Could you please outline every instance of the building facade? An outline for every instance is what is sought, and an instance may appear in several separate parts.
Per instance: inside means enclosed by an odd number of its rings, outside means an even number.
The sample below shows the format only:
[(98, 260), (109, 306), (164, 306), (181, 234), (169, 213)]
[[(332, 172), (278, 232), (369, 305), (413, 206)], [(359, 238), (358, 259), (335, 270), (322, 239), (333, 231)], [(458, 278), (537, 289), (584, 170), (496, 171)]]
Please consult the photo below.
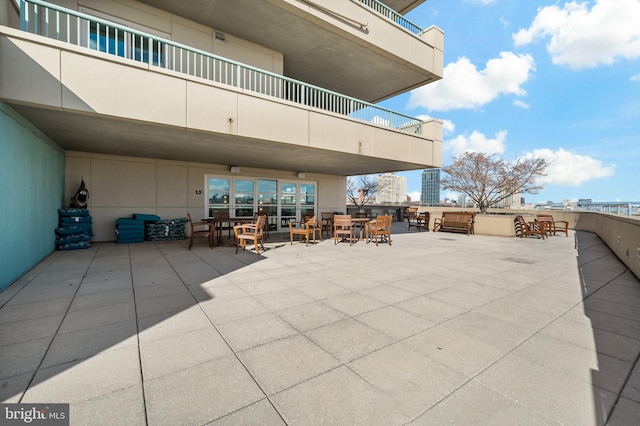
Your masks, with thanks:
[(386, 173), (376, 177), (376, 203), (380, 204), (391, 203), (404, 203), (407, 199), (407, 178), (405, 177), (390, 173)]
[(422, 180), (421, 203), (422, 205), (431, 206), (438, 206), (440, 203), (440, 168), (433, 168), (431, 169), (427, 169), (422, 172)]
[(282, 230), (287, 221), (310, 212), (345, 211), (346, 176), (441, 166), (442, 158), (442, 122), (434, 120), (423, 121), (376, 106), (377, 102), (442, 78), (444, 36), (438, 27), (420, 28), (402, 16), (424, 0), (290, 2), (286, 0), (261, 1), (93, 0), (0, 0), (0, 167), (9, 186), (4, 198), (11, 201), (0, 213), (5, 228), (17, 230), (0, 249), (1, 272), (0, 289), (53, 251), (58, 209), (67, 206), (82, 179), (91, 193), (87, 204), (93, 218), (94, 241), (115, 241), (115, 220), (137, 213), (154, 214), (166, 219), (187, 216), (204, 219), (224, 210), (237, 217), (267, 212), (272, 231)]

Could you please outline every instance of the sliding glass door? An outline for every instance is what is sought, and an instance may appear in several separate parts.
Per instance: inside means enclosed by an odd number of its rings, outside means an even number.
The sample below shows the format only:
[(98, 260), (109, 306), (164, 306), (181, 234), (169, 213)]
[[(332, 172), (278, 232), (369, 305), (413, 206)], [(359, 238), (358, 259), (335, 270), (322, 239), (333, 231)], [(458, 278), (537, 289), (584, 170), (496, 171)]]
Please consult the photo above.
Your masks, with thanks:
[(257, 214), (266, 214), (268, 218), (268, 223), (270, 231), (277, 231), (288, 230), (288, 222), (300, 220), (304, 216), (310, 216), (317, 213), (317, 184), (313, 182), (296, 182), (262, 178), (217, 176), (207, 175), (205, 178), (207, 191), (205, 195), (207, 202), (206, 212), (210, 218), (217, 213), (226, 213), (233, 217), (251, 217)]

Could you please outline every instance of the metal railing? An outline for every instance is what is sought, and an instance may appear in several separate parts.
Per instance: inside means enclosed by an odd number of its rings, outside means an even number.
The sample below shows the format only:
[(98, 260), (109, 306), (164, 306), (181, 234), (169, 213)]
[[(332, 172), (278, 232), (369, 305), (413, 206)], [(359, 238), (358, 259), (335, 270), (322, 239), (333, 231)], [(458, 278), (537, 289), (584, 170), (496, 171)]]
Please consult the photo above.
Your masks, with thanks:
[(356, 0), (363, 4), (400, 26), (415, 34), (420, 35), (425, 31), (420, 27), (403, 16), (394, 10), (377, 0)]
[(99, 18), (38, 0), (21, 0), (21, 30), (98, 51), (129, 59), (222, 84), (345, 116), (351, 118), (414, 134), (422, 134), (422, 120), (328, 90), (230, 60), (225, 58)]

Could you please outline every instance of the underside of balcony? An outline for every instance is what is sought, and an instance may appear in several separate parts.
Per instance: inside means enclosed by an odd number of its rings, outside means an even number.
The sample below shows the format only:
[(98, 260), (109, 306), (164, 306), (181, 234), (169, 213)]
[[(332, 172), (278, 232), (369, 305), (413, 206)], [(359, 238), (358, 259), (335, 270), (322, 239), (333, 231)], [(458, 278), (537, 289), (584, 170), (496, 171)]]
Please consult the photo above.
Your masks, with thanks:
[[(140, 0), (145, 3), (162, 10), (284, 53), (284, 74), (289, 77), (374, 103), (440, 79), (443, 75), (443, 35), (440, 29), (431, 28), (424, 33), (413, 34), (392, 20), (376, 12), (360, 1), (308, 0), (289, 1), (283, 0), (258, 1), (252, 0), (201, 0), (185, 1), (163, 0)], [(423, 1), (398, 0), (381, 2), (388, 4), (389, 9), (404, 13)], [(394, 15), (398, 21), (402, 15)]]
[(430, 133), (438, 134), (441, 124), (437, 123), (432, 130), (423, 130), (422, 134), (410, 133), (342, 116), (335, 113), (226, 86), (99, 52), (95, 52), (8, 28), (0, 28), (0, 97), (64, 149), (100, 153), (208, 163), (343, 175), (353, 175), (439, 166), (441, 161), (441, 137), (428, 137)]

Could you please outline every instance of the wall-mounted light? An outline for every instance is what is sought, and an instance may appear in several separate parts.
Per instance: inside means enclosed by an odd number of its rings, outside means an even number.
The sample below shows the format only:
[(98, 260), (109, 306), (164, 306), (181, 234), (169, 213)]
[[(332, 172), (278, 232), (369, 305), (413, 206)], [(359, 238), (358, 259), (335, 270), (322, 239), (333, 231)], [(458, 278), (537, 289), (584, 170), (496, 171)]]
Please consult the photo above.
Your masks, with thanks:
[(305, 173), (301, 172), (297, 172), (297, 177), (302, 179), (305, 178), (306, 174), (305, 176)]
[(214, 40), (219, 43), (224, 43), (225, 41), (225, 37), (224, 33), (217, 31), (215, 31), (214, 36)]
[(233, 174), (239, 174), (240, 172), (240, 167), (236, 166), (230, 166), (229, 171)]

